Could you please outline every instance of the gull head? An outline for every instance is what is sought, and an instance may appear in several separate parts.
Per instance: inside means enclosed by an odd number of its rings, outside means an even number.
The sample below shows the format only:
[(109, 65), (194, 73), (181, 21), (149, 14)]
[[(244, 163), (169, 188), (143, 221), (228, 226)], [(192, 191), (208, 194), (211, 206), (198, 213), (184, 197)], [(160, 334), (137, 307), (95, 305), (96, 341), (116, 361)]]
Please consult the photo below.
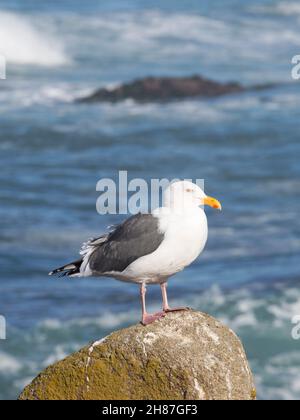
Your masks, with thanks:
[(196, 184), (189, 181), (178, 181), (173, 183), (164, 191), (163, 202), (164, 206), (177, 210), (183, 210), (203, 206), (209, 206), (216, 209), (221, 210), (222, 208), (221, 203), (216, 199), (212, 197), (206, 195), (204, 191)]

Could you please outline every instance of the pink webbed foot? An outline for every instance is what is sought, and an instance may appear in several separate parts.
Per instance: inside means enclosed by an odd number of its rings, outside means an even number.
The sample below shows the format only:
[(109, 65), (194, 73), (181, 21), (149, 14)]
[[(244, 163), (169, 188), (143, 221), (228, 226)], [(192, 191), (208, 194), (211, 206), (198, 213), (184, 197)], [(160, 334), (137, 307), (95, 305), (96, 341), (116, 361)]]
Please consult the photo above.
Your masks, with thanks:
[(144, 314), (141, 321), (142, 325), (146, 326), (166, 316), (166, 313), (164, 312), (157, 312), (159, 313), (151, 314)]
[(186, 311), (187, 311), (191, 309), (188, 307), (176, 307), (172, 308), (168, 307), (163, 309), (165, 313), (173, 312)]

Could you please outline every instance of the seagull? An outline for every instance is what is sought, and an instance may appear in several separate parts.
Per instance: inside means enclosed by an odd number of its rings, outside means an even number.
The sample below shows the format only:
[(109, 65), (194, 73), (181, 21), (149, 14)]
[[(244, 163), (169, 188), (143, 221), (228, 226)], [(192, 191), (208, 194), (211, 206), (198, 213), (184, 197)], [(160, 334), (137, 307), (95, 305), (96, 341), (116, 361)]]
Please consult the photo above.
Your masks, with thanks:
[[(158, 208), (147, 214), (138, 213), (130, 217), (107, 233), (84, 243), (80, 252), (81, 258), (52, 271), (48, 274), (75, 277), (101, 276), (110, 277), (126, 282), (139, 284), (140, 288), (142, 311), (141, 323), (146, 326), (164, 317), (168, 312), (186, 310), (182, 307), (170, 308), (167, 296), (167, 283), (169, 278), (191, 264), (202, 252), (207, 241), (208, 233), (207, 217), (204, 211), (205, 204), (221, 211), (221, 203), (213, 197), (208, 197), (198, 185), (186, 180), (172, 183), (167, 187), (163, 194), (163, 207)], [(146, 311), (146, 286), (152, 284), (159, 284), (162, 292), (162, 311), (151, 314)]]

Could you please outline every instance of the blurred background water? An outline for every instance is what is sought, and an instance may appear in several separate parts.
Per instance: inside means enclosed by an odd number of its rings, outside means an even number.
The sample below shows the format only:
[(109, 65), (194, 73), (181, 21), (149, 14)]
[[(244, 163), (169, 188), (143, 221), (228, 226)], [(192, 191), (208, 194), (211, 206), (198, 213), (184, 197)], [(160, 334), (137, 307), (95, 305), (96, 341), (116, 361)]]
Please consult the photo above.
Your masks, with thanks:
[[(46, 276), (49, 270), (74, 258), (82, 242), (120, 220), (118, 216), (101, 217), (96, 212), (96, 182), (103, 177), (117, 177), (119, 170), (129, 170), (129, 177), (205, 178), (207, 192), (221, 200), (224, 208), (223, 213), (208, 212), (210, 235), (206, 250), (197, 262), (171, 280), (169, 290), (172, 303), (181, 303), (209, 313), (231, 326), (243, 340), (253, 370), (260, 399), (300, 399), (300, 342), (291, 338), (292, 317), (300, 313), (299, 271), (300, 267), (300, 176), (299, 151), (300, 83), (291, 80), (291, 58), (300, 51), (300, 4), (294, 1), (270, 0), (161, 1), (151, 0), (73, 1), (1, 0), (0, 5), (0, 52), (8, 59), (7, 80), (0, 80), (0, 227), (0, 314), (5, 315), (8, 323), (7, 341), (0, 341), (0, 399), (15, 399), (23, 388), (42, 368), (117, 328), (137, 322), (140, 310), (137, 287), (106, 279), (57, 279)], [(114, 104), (74, 104), (73, 100), (98, 88), (150, 75), (190, 75), (196, 73), (220, 81), (235, 81), (248, 85), (273, 82), (277, 85), (272, 89), (205, 100), (187, 100), (165, 104), (138, 104), (130, 100)], [(158, 287), (151, 287), (149, 295), (150, 310), (161, 304)]]

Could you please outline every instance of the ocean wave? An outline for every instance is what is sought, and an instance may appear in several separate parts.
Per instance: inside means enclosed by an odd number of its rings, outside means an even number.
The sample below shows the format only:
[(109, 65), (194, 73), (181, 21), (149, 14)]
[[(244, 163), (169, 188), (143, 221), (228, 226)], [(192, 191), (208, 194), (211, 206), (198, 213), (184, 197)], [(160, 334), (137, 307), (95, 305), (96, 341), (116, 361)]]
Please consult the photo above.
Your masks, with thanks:
[[(282, 332), (282, 337), (286, 335), (286, 326), (291, 330), (293, 326), (292, 319), (295, 315), (300, 315), (300, 292), (298, 288), (280, 282), (274, 284), (274, 288), (266, 294), (257, 293), (257, 286), (252, 288), (243, 287), (226, 291), (216, 284), (198, 295), (186, 296), (182, 299), (180, 298), (172, 299), (172, 305), (177, 306), (182, 306), (188, 302), (193, 308), (211, 313), (221, 319), (228, 325), (239, 333), (244, 331), (244, 327), (255, 327), (258, 332), (268, 333), (269, 328), (275, 329)], [(109, 329), (119, 328), (134, 322), (139, 318), (139, 310), (132, 310), (123, 312), (108, 312), (92, 317), (77, 318), (69, 321), (61, 321), (57, 319), (45, 319), (38, 326), (38, 330), (44, 334), (53, 334), (53, 332), (63, 330), (67, 331), (79, 328), (96, 327), (103, 331)], [(156, 306), (149, 305), (149, 310), (156, 310)]]
[(47, 84), (33, 87), (31, 83), (24, 85), (20, 85), (12, 89), (0, 91), (0, 110), (7, 111), (18, 108), (18, 109), (29, 108), (33, 106), (40, 105), (47, 107), (50, 107), (57, 104), (72, 104), (78, 96), (84, 96), (92, 93), (93, 89), (85, 86), (64, 82), (58, 82), (54, 84)]
[(300, 365), (300, 356), (299, 351), (287, 351), (289, 352), (284, 352), (270, 358), (265, 365), (258, 367), (257, 365), (257, 374), (255, 378), (258, 392), (262, 399), (267, 400), (300, 400), (300, 381), (299, 377)]
[(291, 2), (283, 1), (285, 2), (280, 2), (274, 7), (275, 11), (282, 15), (291, 16), (299, 15), (300, 13), (300, 6), (299, 2)]
[[(266, 17), (259, 19), (248, 14), (239, 16), (239, 23), (234, 25), (225, 17), (213, 18), (197, 14), (147, 10), (133, 13), (120, 12), (97, 14), (92, 16), (73, 13), (65, 13), (59, 16), (55, 15), (36, 14), (24, 16), (14, 13), (0, 11), (0, 51), (10, 62), (18, 64), (29, 64), (45, 66), (55, 66), (78, 62), (86, 65), (87, 60), (92, 60), (93, 65), (97, 65), (100, 74), (105, 70), (101, 63), (119, 59), (125, 66), (128, 61), (139, 57), (138, 65), (159, 62), (162, 70), (176, 68), (176, 64), (185, 63), (187, 69), (193, 68), (195, 72), (211, 75), (218, 80), (228, 80), (232, 78), (233, 67), (228, 73), (228, 62), (236, 63), (251, 62), (248, 73), (238, 71), (238, 82), (242, 76), (246, 82), (262, 82), (262, 74), (267, 81), (280, 79), (282, 72), (273, 65), (272, 70), (266, 73), (265, 66), (266, 60), (276, 59), (276, 63), (286, 63), (286, 49), (299, 44), (299, 36), (297, 28), (292, 26), (287, 27), (284, 19), (275, 23)], [(253, 62), (264, 66), (264, 73), (253, 71)], [(290, 10), (296, 10), (296, 5), (290, 2)]]
[[(239, 27), (232, 25), (230, 21), (224, 20), (220, 18), (213, 18), (198, 14), (180, 13), (166, 13), (158, 11), (146, 11), (142, 13), (118, 13), (108, 16), (89, 18), (90, 28), (99, 32), (114, 33), (115, 35), (111, 42), (117, 42), (120, 48), (121, 44), (125, 50), (140, 47), (152, 47), (154, 43), (159, 42), (161, 53), (167, 53), (176, 52), (178, 55), (178, 44), (173, 41), (186, 42), (189, 48), (180, 50), (180, 54), (188, 54), (193, 52), (202, 45), (220, 45), (224, 46), (229, 50), (236, 47), (242, 47), (246, 43), (254, 48), (249, 51), (247, 48), (247, 55), (251, 54), (255, 54), (254, 45), (247, 37), (256, 30), (255, 46), (258, 47), (258, 41), (268, 44), (274, 44), (282, 39), (282, 33), (278, 34), (276, 27), (271, 21), (265, 20), (259, 21), (241, 16), (243, 25)], [(222, 56), (225, 52), (217, 51), (218, 56)], [(240, 37), (236, 37), (236, 30), (238, 29), (240, 33)], [(259, 50), (263, 53), (263, 46), (260, 45)], [(261, 25), (260, 31), (257, 31), (257, 25)], [(295, 31), (294, 36), (298, 35)], [(215, 54), (215, 50), (211, 53)]]
[(42, 364), (44, 367), (48, 367), (48, 366), (53, 364), (60, 360), (64, 359), (68, 354), (68, 353), (63, 345), (56, 345), (54, 349), (51, 354), (47, 355)]
[[(74, 46), (74, 40), (78, 46), (93, 48), (97, 46), (101, 51), (101, 55), (113, 60), (116, 54), (120, 60), (139, 57), (139, 63), (160, 62), (160, 69), (176, 67), (177, 63), (186, 63), (188, 69), (192, 67), (197, 73), (197, 68), (206, 74), (212, 75), (219, 80), (228, 80), (232, 75), (233, 68), (227, 74), (228, 62), (234, 63), (238, 70), (238, 82), (242, 77), (247, 83), (253, 81), (262, 82), (262, 77), (267, 81), (282, 80), (282, 71), (274, 65), (269, 67), (273, 70), (266, 72), (266, 61), (275, 60), (277, 64), (286, 63), (286, 50), (299, 44), (299, 35), (297, 27), (287, 26), (285, 20), (276, 23), (260, 12), (260, 19), (250, 14), (240, 15), (235, 24), (225, 16), (214, 18), (198, 14), (146, 10), (138, 13), (118, 12), (86, 17), (79, 22), (76, 16), (69, 19), (70, 23), (78, 29), (70, 41)], [(263, 72), (253, 70), (253, 62), (263, 66)], [(249, 63), (249, 70), (240, 71), (241, 63)], [(78, 55), (82, 55), (82, 48)]]
[(8, 353), (0, 352), (0, 371), (2, 375), (5, 374), (5, 375), (16, 374), (22, 368), (22, 364), (17, 358), (7, 354)]
[[(63, 329), (67, 330), (80, 327), (80, 328), (89, 327), (97, 327), (101, 329), (118, 328), (127, 324), (134, 322), (138, 319), (139, 315), (138, 311), (128, 311), (119, 313), (107, 312), (102, 315), (93, 317), (88, 317), (62, 322), (56, 319), (47, 319), (41, 322), (39, 327), (45, 331), (49, 330), (56, 331)], [(151, 305), (149, 308), (151, 309)]]
[(34, 19), (10, 12), (0, 11), (0, 53), (6, 58), (7, 62), (20, 65), (56, 66), (68, 64), (70, 60), (65, 51), (62, 41), (52, 34), (47, 32), (35, 23)]
[[(265, 18), (259, 20), (250, 15), (241, 15), (238, 24), (234, 25), (225, 17), (213, 18), (199, 14), (146, 10), (132, 13), (123, 12), (105, 13), (92, 15), (82, 15), (74, 13), (65, 13), (61, 15), (48, 16), (44, 14), (35, 14), (26, 16), (0, 11), (0, 51), (11, 63), (54, 66), (77, 62), (85, 65), (88, 59), (98, 66), (100, 75), (103, 71), (102, 63), (118, 59), (125, 65), (129, 59), (139, 58), (138, 67), (141, 63), (160, 62), (160, 69), (171, 68), (184, 61), (188, 68), (194, 67), (194, 71), (213, 76), (218, 80), (227, 80), (233, 76), (226, 73), (228, 62), (258, 62), (265, 65), (267, 59), (276, 58), (276, 62), (280, 61), (278, 50), (294, 44), (298, 46), (299, 40), (297, 28), (287, 27), (284, 21), (275, 23)], [(262, 82), (262, 74), (249, 69), (249, 80)], [(276, 78), (276, 70), (273, 65), (272, 70), (267, 76)], [(243, 70), (243, 77), (247, 76)]]

